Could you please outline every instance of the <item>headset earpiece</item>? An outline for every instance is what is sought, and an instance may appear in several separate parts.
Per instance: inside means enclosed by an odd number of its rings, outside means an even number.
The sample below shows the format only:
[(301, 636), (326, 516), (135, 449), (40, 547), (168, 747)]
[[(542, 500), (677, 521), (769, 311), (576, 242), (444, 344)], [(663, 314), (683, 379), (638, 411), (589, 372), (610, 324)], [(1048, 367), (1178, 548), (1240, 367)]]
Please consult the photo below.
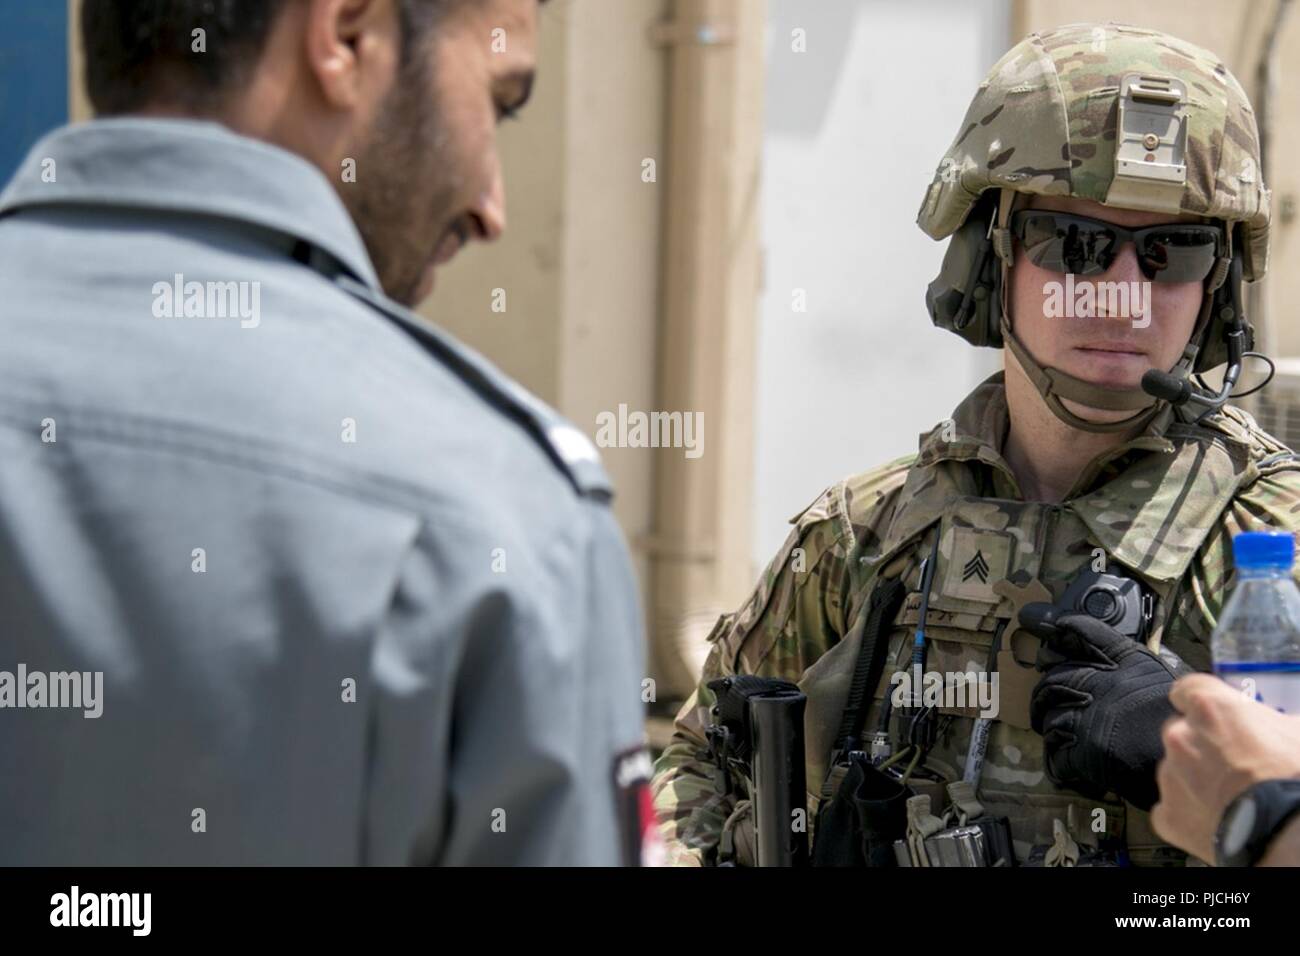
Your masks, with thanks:
[(1244, 337), (1240, 339), (1243, 353), (1254, 350), (1254, 330), (1245, 311), (1243, 283), (1244, 249), (1241, 226), (1238, 222), (1233, 228), (1231, 240), (1232, 255), (1226, 276), (1212, 295), (1208, 321), (1201, 335), (1194, 371), (1202, 373), (1230, 361), (1232, 351), (1229, 347), (1229, 335), (1239, 331)]
[(975, 346), (1000, 348), (1002, 344), (1000, 329), (1000, 268), (990, 237), (990, 229), (997, 211), (998, 190), (987, 190), (968, 213), (966, 220), (950, 238), (939, 275), (929, 285), (926, 296), (927, 309), (935, 326), (954, 332)]

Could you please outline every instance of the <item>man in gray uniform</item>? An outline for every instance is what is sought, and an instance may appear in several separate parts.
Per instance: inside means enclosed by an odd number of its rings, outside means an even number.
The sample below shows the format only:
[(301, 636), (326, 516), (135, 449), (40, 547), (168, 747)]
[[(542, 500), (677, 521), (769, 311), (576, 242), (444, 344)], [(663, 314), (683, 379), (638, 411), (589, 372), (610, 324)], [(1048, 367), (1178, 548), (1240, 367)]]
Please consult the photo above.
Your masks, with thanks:
[[(636, 785), (642, 777), (641, 625), (629, 563), (609, 507), (610, 485), (588, 440), (478, 357), (405, 310), (431, 287), (433, 268), (471, 238), (493, 239), (505, 224), (492, 127), (528, 95), (537, 0), (317, 2), (88, 0), (83, 7), (89, 92), (103, 119), (54, 132), (36, 146), (0, 198), (0, 864), (619, 864), (639, 857)], [(490, 49), (496, 27), (508, 35), (508, 54)]]

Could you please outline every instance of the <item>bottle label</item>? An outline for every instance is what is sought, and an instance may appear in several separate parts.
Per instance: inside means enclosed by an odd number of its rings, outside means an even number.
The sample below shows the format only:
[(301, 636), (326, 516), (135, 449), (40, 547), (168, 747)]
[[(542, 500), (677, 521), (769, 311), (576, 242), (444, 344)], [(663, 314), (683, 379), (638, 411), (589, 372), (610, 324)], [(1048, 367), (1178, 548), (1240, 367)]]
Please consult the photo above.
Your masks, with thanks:
[(1219, 663), (1215, 668), (1217, 674), (1231, 685), (1253, 699), (1284, 713), (1300, 715), (1300, 663)]

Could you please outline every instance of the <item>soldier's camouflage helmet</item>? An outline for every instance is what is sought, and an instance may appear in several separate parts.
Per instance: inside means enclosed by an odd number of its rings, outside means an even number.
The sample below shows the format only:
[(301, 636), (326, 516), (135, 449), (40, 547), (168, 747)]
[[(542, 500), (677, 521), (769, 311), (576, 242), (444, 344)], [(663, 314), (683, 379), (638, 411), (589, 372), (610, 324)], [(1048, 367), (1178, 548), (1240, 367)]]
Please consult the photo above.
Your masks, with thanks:
[[(1242, 224), (1244, 278), (1254, 280), (1264, 276), (1268, 255), (1269, 196), (1262, 179), (1255, 114), (1242, 87), (1215, 54), (1167, 34), (1120, 24), (1080, 23), (1028, 35), (1001, 58), (978, 89), (956, 137), (937, 168), (918, 215), (918, 225), (935, 240), (954, 233), (985, 189), (1007, 189), (1022, 193), (1076, 197), (1131, 208), (1190, 213)], [(1121, 82), (1129, 74), (1171, 79), (1185, 87), (1185, 144), (1181, 152), (1186, 175), (1163, 188), (1147, 190), (1140, 176), (1135, 187), (1116, 175), (1116, 151)]]
[[(1241, 281), (1262, 278), (1268, 259), (1269, 194), (1262, 180), (1258, 133), (1252, 107), (1238, 82), (1214, 54), (1164, 33), (1122, 25), (1084, 23), (1029, 35), (1001, 58), (978, 89), (956, 137), (937, 168), (918, 213), (918, 225), (935, 240), (951, 237), (940, 274), (927, 290), (927, 308), (936, 324), (979, 346), (1009, 347), (1052, 412), (1072, 427), (1097, 432), (1125, 430), (1151, 420), (1164, 406), (1140, 387), (1107, 388), (1040, 365), (1013, 333), (1004, 309), (1007, 270), (1014, 258), (1008, 219), (1013, 208), (1033, 195), (1073, 197), (1121, 208), (1200, 216), (1223, 224), (1227, 242), (1206, 280), (1201, 312), (1182, 358), (1167, 374), (1182, 379), (1228, 360), (1228, 320), (1241, 327), (1244, 349), (1252, 348), (1253, 330), (1241, 306)], [(1097, 408), (1134, 411), (1121, 421), (1093, 422), (1068, 411), (1062, 398)]]

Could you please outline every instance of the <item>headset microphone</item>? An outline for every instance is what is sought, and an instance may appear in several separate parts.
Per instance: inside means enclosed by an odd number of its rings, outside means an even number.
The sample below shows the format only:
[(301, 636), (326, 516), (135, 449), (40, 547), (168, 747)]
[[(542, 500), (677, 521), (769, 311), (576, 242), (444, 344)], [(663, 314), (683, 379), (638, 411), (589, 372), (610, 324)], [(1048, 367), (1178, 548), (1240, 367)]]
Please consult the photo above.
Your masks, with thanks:
[(1226, 403), (1241, 373), (1243, 358), (1246, 352), (1246, 328), (1241, 300), (1241, 266), (1239, 257), (1233, 257), (1230, 265), (1228, 280), (1229, 303), (1222, 306), (1218, 314), (1224, 325), (1228, 361), (1221, 388), (1215, 393), (1207, 389), (1195, 388), (1188, 380), (1157, 369), (1150, 370), (1142, 376), (1141, 388), (1149, 394), (1174, 406), (1190, 405), (1203, 409), (1202, 415), (1218, 410)]
[(1157, 369), (1151, 369), (1144, 374), (1140, 383), (1143, 390), (1156, 398), (1175, 406), (1184, 404), (1192, 399), (1192, 387), (1187, 380)]

